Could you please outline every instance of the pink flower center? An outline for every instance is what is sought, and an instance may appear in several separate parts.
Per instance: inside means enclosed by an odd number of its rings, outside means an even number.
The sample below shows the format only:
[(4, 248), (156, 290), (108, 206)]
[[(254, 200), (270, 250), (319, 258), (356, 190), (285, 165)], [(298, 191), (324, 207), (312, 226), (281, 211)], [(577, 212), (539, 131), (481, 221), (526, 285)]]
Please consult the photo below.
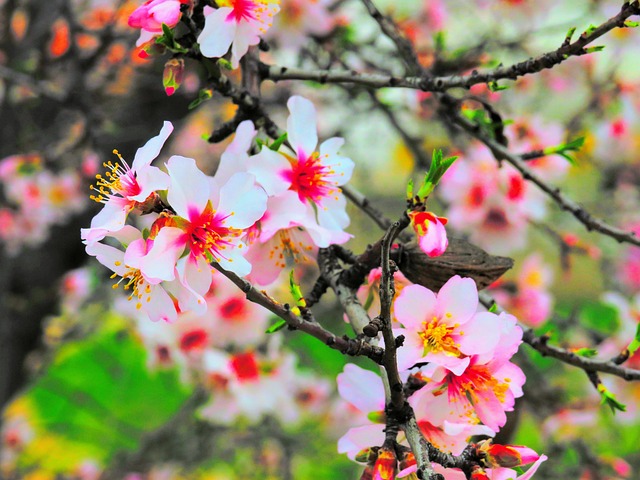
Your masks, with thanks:
[(497, 229), (502, 229), (509, 225), (506, 215), (504, 211), (496, 208), (489, 209), (489, 211), (485, 219), (485, 223), (488, 228)]
[(222, 304), (219, 309), (219, 313), (223, 320), (231, 322), (243, 320), (246, 312), (244, 299), (235, 297), (230, 299)]
[(246, 353), (238, 354), (232, 357), (231, 362), (231, 366), (235, 373), (239, 381), (243, 382), (246, 381), (256, 381), (259, 377), (259, 368), (254, 354), (250, 352)]
[(196, 257), (203, 256), (209, 260), (215, 260), (224, 256), (222, 252), (231, 244), (230, 239), (237, 237), (241, 234), (240, 230), (225, 226), (224, 222), (227, 217), (220, 215), (212, 208), (209, 202), (206, 208), (200, 213), (196, 213), (190, 214), (190, 221), (186, 221), (185, 231), (188, 236), (188, 242), (190, 249), (192, 255)]
[[(447, 374), (448, 394), (450, 401), (456, 401), (456, 399), (464, 399), (476, 405), (482, 396), (483, 398), (487, 392), (492, 392), (500, 403), (504, 403), (509, 386), (506, 378), (504, 383), (494, 377), (487, 367), (483, 365), (470, 365), (461, 376), (457, 376), (451, 373)], [(470, 413), (474, 412), (473, 409)]]
[(276, 266), (280, 268), (285, 268), (287, 264), (302, 263), (306, 260), (307, 256), (314, 248), (310, 245), (306, 244), (299, 239), (294, 238), (297, 227), (279, 231), (274, 237), (273, 247), (269, 251), (269, 259), (275, 262)]
[(128, 164), (116, 150), (112, 152), (120, 158), (121, 163), (105, 162), (102, 164), (107, 170), (104, 176), (100, 174), (96, 174), (96, 185), (89, 188), (97, 192), (97, 195), (91, 195), (90, 198), (99, 203), (106, 203), (111, 196), (118, 195), (124, 198), (138, 195), (142, 190), (137, 181), (135, 173)]
[(288, 157), (292, 167), (292, 169), (285, 172), (284, 176), (286, 180), (290, 181), (291, 185), (290, 189), (297, 192), (301, 201), (310, 201), (318, 204), (322, 199), (336, 193), (337, 189), (335, 182), (327, 179), (327, 177), (335, 173), (330, 167), (322, 164), (319, 154), (316, 152), (307, 157), (300, 157), (296, 159)]
[(231, 8), (232, 6), (232, 11), (227, 18), (227, 21), (232, 20), (238, 23), (243, 20), (248, 21), (252, 20), (256, 20), (255, 12), (258, 8), (258, 7), (253, 0), (231, 0), (229, 1)]
[(198, 329), (187, 332), (180, 339), (180, 347), (182, 351), (187, 352), (204, 349), (206, 347), (208, 340), (208, 336), (207, 332), (203, 329)]

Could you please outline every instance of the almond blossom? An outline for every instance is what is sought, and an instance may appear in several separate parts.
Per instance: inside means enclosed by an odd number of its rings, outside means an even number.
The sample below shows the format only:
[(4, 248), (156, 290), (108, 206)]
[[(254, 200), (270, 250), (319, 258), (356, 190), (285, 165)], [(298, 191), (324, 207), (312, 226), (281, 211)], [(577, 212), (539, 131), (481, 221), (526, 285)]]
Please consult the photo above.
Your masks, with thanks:
[(214, 58), (223, 57), (231, 46), (231, 60), (233, 67), (237, 68), (240, 60), (247, 52), (249, 47), (258, 44), (261, 38), (272, 25), (274, 16), (279, 12), (279, 0), (222, 0), (218, 2), (219, 8), (215, 9), (208, 6), (204, 8), (205, 20), (205, 25), (197, 40), (202, 54), (207, 57)]
[(294, 153), (282, 149), (277, 152), (265, 148), (255, 157), (272, 165), (282, 165), (278, 172), (289, 184), (288, 189), (297, 193), (299, 202), (317, 209), (317, 221), (320, 226), (332, 230), (343, 230), (349, 223), (349, 218), (346, 212), (346, 200), (339, 187), (348, 182), (352, 175), (354, 164), (350, 158), (339, 156), (338, 151), (345, 142), (342, 138), (334, 137), (322, 142), (317, 151), (318, 143), (316, 112), (314, 106), (309, 100), (299, 96), (290, 97), (287, 104), (290, 114), (287, 121), (288, 140)]
[(104, 207), (92, 220), (90, 229), (82, 229), (82, 239), (89, 243), (94, 243), (104, 238), (108, 233), (120, 230), (124, 225), (128, 214), (135, 208), (141, 205), (155, 194), (156, 190), (165, 190), (169, 185), (169, 177), (157, 167), (151, 166), (151, 162), (158, 156), (162, 147), (173, 130), (173, 125), (169, 122), (165, 121), (159, 134), (151, 139), (142, 147), (137, 150), (131, 167), (115, 149), (114, 153), (118, 156), (120, 163), (105, 162), (103, 165), (108, 169), (105, 175), (96, 175), (97, 185), (91, 188), (97, 193), (90, 198), (99, 203), (103, 203)]
[(87, 254), (95, 256), (98, 261), (109, 268), (115, 273), (111, 278), (121, 277), (113, 286), (114, 290), (121, 285), (124, 290), (131, 293), (127, 299), (135, 301), (136, 309), (145, 313), (153, 321), (162, 320), (169, 322), (177, 320), (177, 312), (173, 297), (165, 289), (168, 285), (160, 285), (161, 279), (147, 276), (139, 268), (140, 259), (146, 252), (148, 248), (148, 243), (143, 237), (140, 231), (130, 226), (126, 226), (116, 233), (112, 236), (128, 247), (126, 251), (98, 242), (88, 243), (86, 247)]
[(138, 46), (152, 39), (153, 37), (162, 33), (162, 25), (164, 24), (171, 28), (175, 27), (181, 19), (181, 4), (188, 4), (190, 0), (148, 0), (142, 5), (135, 9), (128, 19), (128, 23), (130, 27), (141, 29), (141, 34), (137, 44)]
[(478, 303), (477, 287), (472, 279), (453, 276), (441, 289), (437, 295), (430, 290), (420, 285), (412, 285), (404, 288), (394, 304), (396, 318), (405, 327), (393, 331), (397, 335), (404, 335), (405, 339), (403, 347), (398, 350), (398, 368), (403, 370), (421, 362), (430, 362), (444, 367), (457, 375), (461, 374), (470, 363), (470, 355), (485, 354), (493, 351), (497, 344), (500, 334), (497, 328), (497, 315), (487, 312), (477, 313)]
[(329, 8), (331, 4), (331, 0), (287, 0), (282, 3), (280, 14), (275, 19), (274, 28), (269, 31), (267, 38), (274, 38), (278, 40), (278, 45), (284, 49), (299, 50), (308, 40), (310, 36), (322, 36), (328, 34), (336, 23), (335, 15), (330, 12)]
[(505, 164), (499, 167), (491, 154), (484, 146), (477, 145), (468, 150), (466, 158), (455, 163), (442, 178), (439, 191), (451, 205), (447, 215), (451, 226), (470, 234), (471, 241), (494, 252), (507, 253), (522, 248), (526, 243), (527, 238), (526, 234), (530, 220), (540, 220), (546, 212), (545, 199), (541, 192), (524, 180), (521, 174), (512, 166)]
[(250, 273), (251, 265), (243, 257), (243, 243), (240, 238), (244, 229), (249, 227), (265, 212), (267, 196), (263, 189), (255, 184), (255, 177), (245, 173), (234, 174), (221, 189), (211, 188), (215, 185), (196, 165), (195, 160), (186, 157), (172, 156), (166, 165), (171, 181), (167, 196), (169, 203), (176, 212), (176, 216), (160, 217), (154, 225), (154, 244), (142, 262), (142, 269), (146, 275), (168, 281), (174, 279), (177, 271), (181, 282), (189, 288), (193, 287), (203, 294), (208, 290), (211, 283), (211, 276), (208, 264), (212, 261), (218, 262), (222, 267), (242, 276)]
[(522, 330), (517, 326), (515, 317), (504, 313), (496, 317), (492, 327), (487, 327), (484, 334), (477, 333), (481, 337), (490, 330), (498, 333), (499, 341), (490, 351), (471, 356), (467, 367), (460, 374), (431, 362), (420, 374), (429, 380), (426, 386), (414, 394), (413, 402), (417, 411), (427, 410), (432, 412), (436, 421), (452, 420), (462, 423), (482, 423), (496, 432), (507, 422), (505, 412), (513, 410), (515, 398), (522, 396), (522, 386), (526, 380), (522, 370), (509, 360), (517, 350), (522, 338)]

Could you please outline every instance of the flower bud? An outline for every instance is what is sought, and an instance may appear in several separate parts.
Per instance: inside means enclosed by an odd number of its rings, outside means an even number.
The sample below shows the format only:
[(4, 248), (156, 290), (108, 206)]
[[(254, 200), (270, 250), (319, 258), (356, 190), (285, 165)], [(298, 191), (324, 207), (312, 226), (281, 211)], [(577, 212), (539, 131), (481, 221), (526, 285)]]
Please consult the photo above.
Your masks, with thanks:
[(169, 96), (173, 95), (180, 86), (183, 80), (184, 66), (184, 59), (169, 59), (165, 64), (163, 75), (163, 84), (166, 94)]
[(477, 453), (484, 461), (485, 465), (491, 468), (502, 467), (511, 468), (532, 463), (538, 460), (540, 457), (536, 452), (529, 448), (524, 446), (508, 445), (493, 444), (491, 440), (485, 440), (477, 444)]

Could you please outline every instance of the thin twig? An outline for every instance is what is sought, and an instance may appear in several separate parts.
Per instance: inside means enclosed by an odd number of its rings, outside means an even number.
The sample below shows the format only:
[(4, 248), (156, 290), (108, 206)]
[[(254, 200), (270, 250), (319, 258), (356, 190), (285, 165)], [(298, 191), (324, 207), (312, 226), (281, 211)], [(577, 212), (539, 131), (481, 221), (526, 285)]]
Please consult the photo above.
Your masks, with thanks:
[(480, 129), (478, 125), (456, 112), (449, 111), (444, 114), (456, 125), (486, 145), (492, 152), (497, 160), (503, 160), (511, 164), (521, 173), (525, 180), (531, 181), (555, 201), (561, 209), (569, 212), (590, 231), (595, 230), (618, 241), (640, 246), (640, 239), (632, 232), (628, 232), (610, 225), (602, 220), (593, 216), (577, 203), (562, 193), (559, 188), (547, 184), (539, 175), (529, 168), (524, 160), (518, 155), (512, 153), (505, 147)]
[(213, 267), (229, 279), (246, 294), (248, 300), (264, 307), (286, 322), (290, 328), (302, 331), (316, 338), (332, 348), (348, 355), (359, 356), (357, 355), (367, 356), (377, 363), (381, 363), (383, 355), (383, 350), (360, 340), (339, 337), (327, 330), (314, 320), (310, 313), (308, 317), (313, 321), (306, 320), (295, 314), (285, 304), (281, 304), (273, 299), (264, 292), (256, 289), (251, 283), (232, 272), (226, 270), (214, 262)]

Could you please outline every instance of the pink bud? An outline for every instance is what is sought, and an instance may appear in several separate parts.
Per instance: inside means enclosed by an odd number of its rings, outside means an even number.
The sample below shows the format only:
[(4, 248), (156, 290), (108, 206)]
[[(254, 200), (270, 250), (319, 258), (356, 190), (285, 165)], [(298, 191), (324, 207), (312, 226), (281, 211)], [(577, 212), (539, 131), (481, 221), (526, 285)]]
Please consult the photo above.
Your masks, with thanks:
[(182, 83), (184, 71), (184, 60), (174, 58), (166, 62), (163, 74), (163, 84), (167, 95), (172, 96)]

